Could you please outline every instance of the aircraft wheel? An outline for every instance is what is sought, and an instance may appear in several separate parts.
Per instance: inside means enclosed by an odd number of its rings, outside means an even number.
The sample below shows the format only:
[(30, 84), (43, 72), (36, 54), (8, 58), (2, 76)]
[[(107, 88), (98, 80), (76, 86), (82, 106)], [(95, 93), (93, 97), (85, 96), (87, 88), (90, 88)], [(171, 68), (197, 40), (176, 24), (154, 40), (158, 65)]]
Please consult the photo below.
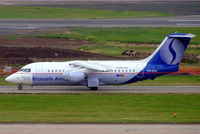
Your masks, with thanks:
[(98, 87), (90, 87), (90, 90), (97, 91), (98, 89)]
[(19, 85), (18, 88), (18, 90), (22, 90), (23, 89), (22, 85)]

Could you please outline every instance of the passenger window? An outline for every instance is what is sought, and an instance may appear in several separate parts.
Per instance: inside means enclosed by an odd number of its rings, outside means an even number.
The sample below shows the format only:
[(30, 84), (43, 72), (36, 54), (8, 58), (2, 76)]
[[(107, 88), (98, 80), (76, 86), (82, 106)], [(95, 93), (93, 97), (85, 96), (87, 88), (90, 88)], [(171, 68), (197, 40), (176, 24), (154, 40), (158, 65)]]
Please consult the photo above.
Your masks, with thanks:
[(117, 70), (114, 71), (117, 72)]
[(61, 70), (58, 71), (61, 72)]
[(27, 68), (26, 70), (25, 68), (23, 72), (27, 72)]
[(120, 72), (120, 70), (117, 71)]
[(51, 71), (54, 72), (54, 70)]
[(124, 72), (124, 70), (121, 71)]
[(128, 71), (131, 72), (131, 69)]
[(57, 70), (54, 71), (57, 72)]
[(128, 70), (125, 71), (128, 72)]
[(50, 70), (47, 71), (50, 72)]
[(133, 71), (134, 72), (135, 72), (134, 68)]

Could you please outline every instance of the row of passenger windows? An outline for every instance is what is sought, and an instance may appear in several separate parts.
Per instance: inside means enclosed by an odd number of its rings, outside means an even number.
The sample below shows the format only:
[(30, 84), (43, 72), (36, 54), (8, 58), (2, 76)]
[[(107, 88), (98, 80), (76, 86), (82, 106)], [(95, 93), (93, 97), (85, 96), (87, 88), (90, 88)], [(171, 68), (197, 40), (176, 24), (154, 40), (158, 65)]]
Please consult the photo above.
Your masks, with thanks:
[[(134, 68), (133, 70), (129, 69), (130, 70), (111, 70), (111, 72), (135, 72)], [(62, 73), (60, 72), (64, 72), (64, 70), (48, 70), (49, 74), (50, 72), (55, 73), (53, 72), (57, 73), (56, 72)]]
[(63, 70), (48, 70), (48, 72), (53, 72), (51, 73), (55, 72), (59, 72), (60, 73), (65, 71)]
[[(129, 69), (130, 70), (111, 70), (111, 72), (135, 72), (134, 68), (133, 70)], [(31, 72), (31, 69), (29, 68), (22, 68), (24, 69), (20, 69), (19, 72)], [(64, 70), (48, 70), (49, 74), (51, 71), (51, 73), (55, 73), (53, 72), (58, 73), (56, 72), (60, 73), (64, 72)]]
[(112, 72), (135, 72), (134, 68), (133, 70), (131, 69), (127, 70), (112, 70)]
[[(133, 70), (129, 69), (131, 70), (111, 70), (111, 72), (135, 72), (134, 68)], [(58, 73), (56, 72), (60, 73), (65, 71), (63, 70), (48, 70), (49, 74), (51, 71), (51, 73), (55, 73), (53, 72)]]
[(23, 68), (18, 71), (20, 72), (31, 72), (31, 69), (29, 68)]

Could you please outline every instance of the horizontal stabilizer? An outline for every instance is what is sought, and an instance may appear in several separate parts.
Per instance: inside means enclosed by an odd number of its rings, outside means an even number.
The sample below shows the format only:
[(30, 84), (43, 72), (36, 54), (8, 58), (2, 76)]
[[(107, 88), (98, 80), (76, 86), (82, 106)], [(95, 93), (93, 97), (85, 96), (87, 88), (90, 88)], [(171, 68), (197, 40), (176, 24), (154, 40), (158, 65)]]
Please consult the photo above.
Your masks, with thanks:
[(176, 33), (168, 35), (168, 37), (173, 38), (193, 38), (197, 35), (191, 34), (177, 34)]

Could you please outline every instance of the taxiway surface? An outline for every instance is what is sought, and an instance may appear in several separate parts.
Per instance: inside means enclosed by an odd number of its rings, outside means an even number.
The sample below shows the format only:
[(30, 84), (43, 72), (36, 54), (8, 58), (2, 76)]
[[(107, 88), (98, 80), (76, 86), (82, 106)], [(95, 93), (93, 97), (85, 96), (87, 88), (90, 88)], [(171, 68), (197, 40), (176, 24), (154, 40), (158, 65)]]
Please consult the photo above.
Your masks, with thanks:
[(73, 8), (94, 9), (104, 10), (127, 11), (142, 11), (153, 12), (151, 11), (158, 12), (168, 12), (174, 14), (178, 16), (181, 15), (196, 15), (200, 14), (200, 4), (199, 0), (148, 0), (150, 1), (144, 0), (94, 0), (46, 0), (1, 0), (0, 5), (15, 6), (21, 6), (50, 7), (69, 8)]
[(150, 18), (134, 18), (114, 19), (79, 19), (75, 20), (69, 19), (0, 19), (0, 33), (8, 31), (7, 32), (15, 30), (24, 29), (30, 29), (51, 28), (72, 27), (200, 27), (200, 15), (193, 15), (189, 16), (182, 16), (170, 17)]
[(17, 86), (0, 86), (0, 93), (42, 93), (200, 93), (200, 86), (102, 86), (98, 88), (100, 89), (96, 91), (92, 91), (87, 88), (88, 87), (80, 86), (36, 86), (32, 87), (28, 86), (24, 86), (22, 91), (17, 90)]
[(181, 124), (183, 125), (177, 124), (0, 124), (0, 132), (3, 134), (33, 134), (31, 133), (38, 134), (81, 134), (131, 134), (199, 134), (200, 132), (200, 125), (198, 124), (190, 124), (192, 125), (186, 124)]

